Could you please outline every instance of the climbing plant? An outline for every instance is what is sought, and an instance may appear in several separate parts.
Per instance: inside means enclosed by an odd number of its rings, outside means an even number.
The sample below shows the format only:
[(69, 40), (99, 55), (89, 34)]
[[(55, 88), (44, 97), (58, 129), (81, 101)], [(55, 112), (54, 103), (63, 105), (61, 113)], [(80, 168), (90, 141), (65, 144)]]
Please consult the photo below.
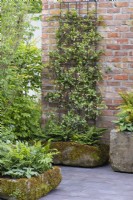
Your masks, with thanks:
[(103, 19), (97, 19), (94, 11), (87, 15), (83, 16), (78, 15), (76, 11), (69, 11), (60, 18), (59, 19), (59, 28), (56, 35), (57, 43), (57, 47), (55, 51), (50, 52), (50, 61), (48, 65), (50, 71), (52, 71), (51, 76), (54, 80), (55, 88), (54, 92), (49, 92), (46, 97), (46, 100), (50, 103), (57, 103), (60, 108), (59, 113), (62, 109), (65, 110), (66, 116), (71, 116), (71, 119), (77, 118), (77, 114), (82, 120), (84, 119), (87, 123), (91, 120), (95, 121), (97, 117), (100, 113), (100, 109), (103, 105), (102, 102), (102, 98), (100, 92), (97, 87), (97, 83), (102, 79), (102, 75), (101, 70), (99, 63), (100, 58), (103, 52), (103, 50), (96, 49), (97, 44), (101, 41), (102, 37), (98, 32), (96, 27)]

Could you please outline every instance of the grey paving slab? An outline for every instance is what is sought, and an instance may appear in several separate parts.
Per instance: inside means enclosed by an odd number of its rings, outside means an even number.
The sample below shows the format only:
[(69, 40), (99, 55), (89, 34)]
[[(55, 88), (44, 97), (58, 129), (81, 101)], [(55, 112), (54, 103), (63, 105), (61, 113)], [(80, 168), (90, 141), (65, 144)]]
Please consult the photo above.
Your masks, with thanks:
[(133, 200), (133, 174), (132, 174), (113, 172), (110, 166), (103, 166), (105, 167), (91, 168), (85, 168), (65, 167), (61, 167), (63, 178), (63, 179), (60, 185), (46, 196), (40, 199), (41, 200)]

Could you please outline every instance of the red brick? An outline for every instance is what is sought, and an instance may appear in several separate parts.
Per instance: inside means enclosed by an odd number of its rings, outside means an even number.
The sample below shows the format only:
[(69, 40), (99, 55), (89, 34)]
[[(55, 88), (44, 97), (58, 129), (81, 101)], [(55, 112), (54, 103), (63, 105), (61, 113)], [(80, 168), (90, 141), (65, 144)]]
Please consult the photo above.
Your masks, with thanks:
[(122, 21), (123, 20), (115, 20), (117, 21), (112, 20), (108, 20), (107, 22), (106, 20), (106, 25), (109, 26), (119, 26), (123, 24)]
[(132, 28), (131, 26), (130, 31), (133, 32), (133, 27)]
[(113, 104), (113, 100), (111, 99), (105, 99), (104, 101), (106, 105), (112, 105)]
[(126, 92), (127, 90), (127, 88), (126, 87), (122, 87), (120, 88), (115, 88), (115, 91), (119, 94), (121, 92)]
[(112, 82), (107, 82), (107, 85), (110, 86), (120, 86), (120, 82), (114, 81), (116, 82), (110, 81)]
[(108, 109), (111, 110), (117, 110), (117, 105), (108, 105)]
[(133, 80), (133, 75), (130, 75), (129, 78), (131, 80)]
[(113, 56), (113, 52), (111, 51), (107, 51), (103, 54), (106, 56)]
[(118, 44), (127, 44), (128, 43), (128, 39), (118, 39), (116, 40)]
[(126, 38), (133, 38), (133, 33), (125, 33), (124, 36)]
[(119, 100), (113, 100), (113, 102), (115, 105), (119, 105), (123, 102), (122, 99), (117, 99)]
[(107, 45), (107, 49), (118, 50), (120, 50), (120, 45), (116, 45), (110, 44), (112, 45)]
[(113, 16), (111, 15), (102, 15), (103, 19), (106, 20), (112, 20), (113, 18)]
[(128, 75), (120, 74), (119, 75), (115, 75), (114, 78), (116, 80), (128, 80)]
[(113, 6), (113, 4), (109, 2), (110, 3), (99, 3), (99, 7), (108, 8), (112, 8)]
[(112, 110), (104, 110), (102, 113), (102, 115), (107, 116), (113, 116), (114, 115), (114, 111)]
[(115, 38), (119, 37), (119, 34), (114, 32), (110, 33), (108, 33), (108, 37), (111, 38)]
[(115, 5), (118, 7), (128, 7), (129, 3), (127, 2), (115, 2)]
[(130, 14), (121, 14), (114, 16), (114, 20), (127, 20), (131, 18)]
[(122, 26), (119, 26), (115, 28), (115, 31), (120, 32), (128, 32), (130, 29), (130, 27), (126, 25)]
[(113, 54), (116, 56), (127, 56), (128, 54), (128, 52), (121, 51), (123, 52), (119, 51), (117, 51)]
[(129, 56), (133, 56), (133, 51), (131, 51), (130, 53), (129, 51)]
[(122, 86), (126, 87), (130, 87), (133, 88), (133, 81), (131, 82), (126, 82), (122, 83)]
[(107, 13), (119, 13), (120, 12), (120, 8), (109, 8), (108, 10), (107, 8)]
[(106, 74), (105, 76), (104, 74), (104, 79), (107, 80), (112, 80), (113, 78), (113, 76), (108, 74)]
[(126, 8), (122, 8), (122, 13), (133, 13), (133, 8), (127, 7)]
[(133, 51), (133, 45), (124, 45), (123, 44), (122, 49), (132, 49)]
[(121, 57), (113, 57), (111, 60), (111, 62), (120, 62), (121, 61)]
[(97, 12), (99, 13), (97, 14), (103, 14), (104, 12), (104, 15), (107, 11), (107, 9), (103, 8), (98, 8)]
[(42, 34), (42, 38), (44, 39), (48, 39), (49, 38), (49, 34)]

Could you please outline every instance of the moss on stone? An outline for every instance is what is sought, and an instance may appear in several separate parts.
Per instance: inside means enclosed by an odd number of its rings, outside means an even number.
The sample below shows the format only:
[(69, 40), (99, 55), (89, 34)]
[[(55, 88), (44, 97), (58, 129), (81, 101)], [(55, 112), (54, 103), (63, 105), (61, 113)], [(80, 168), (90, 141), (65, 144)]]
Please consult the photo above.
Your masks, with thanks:
[(102, 165), (108, 162), (109, 156), (109, 149), (107, 145), (103, 144), (102, 144), (98, 146), (92, 146), (81, 144), (76, 143), (72, 142), (54, 142), (51, 144), (51, 148), (56, 148), (60, 153), (54, 157), (54, 164), (61, 164), (73, 166), (92, 167), (94, 167)]
[(49, 170), (37, 177), (33, 177), (29, 179), (25, 178), (18, 179), (0, 178), (0, 196), (6, 197), (6, 198), (10, 199), (10, 197), (14, 197), (14, 199), (19, 200), (37, 200), (41, 197), (44, 196), (53, 189), (54, 189), (58, 186), (61, 181), (62, 177), (61, 176), (60, 169), (57, 167), (52, 168), (54, 169)]

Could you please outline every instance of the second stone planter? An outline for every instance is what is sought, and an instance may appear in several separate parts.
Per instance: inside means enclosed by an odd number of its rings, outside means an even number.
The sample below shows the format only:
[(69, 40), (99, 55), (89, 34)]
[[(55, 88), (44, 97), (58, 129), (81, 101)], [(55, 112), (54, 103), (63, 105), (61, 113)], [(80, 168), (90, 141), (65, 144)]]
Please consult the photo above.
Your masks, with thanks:
[(111, 165), (114, 171), (124, 172), (133, 173), (133, 132), (117, 132), (116, 130), (112, 130), (110, 134), (110, 159)]
[(60, 153), (54, 157), (54, 164), (71, 166), (86, 167), (95, 167), (103, 165), (107, 163), (109, 158), (109, 149), (107, 145), (103, 144), (102, 144), (98, 146), (92, 146), (81, 144), (76, 143), (72, 142), (54, 142), (51, 144), (51, 148), (56, 148)]

